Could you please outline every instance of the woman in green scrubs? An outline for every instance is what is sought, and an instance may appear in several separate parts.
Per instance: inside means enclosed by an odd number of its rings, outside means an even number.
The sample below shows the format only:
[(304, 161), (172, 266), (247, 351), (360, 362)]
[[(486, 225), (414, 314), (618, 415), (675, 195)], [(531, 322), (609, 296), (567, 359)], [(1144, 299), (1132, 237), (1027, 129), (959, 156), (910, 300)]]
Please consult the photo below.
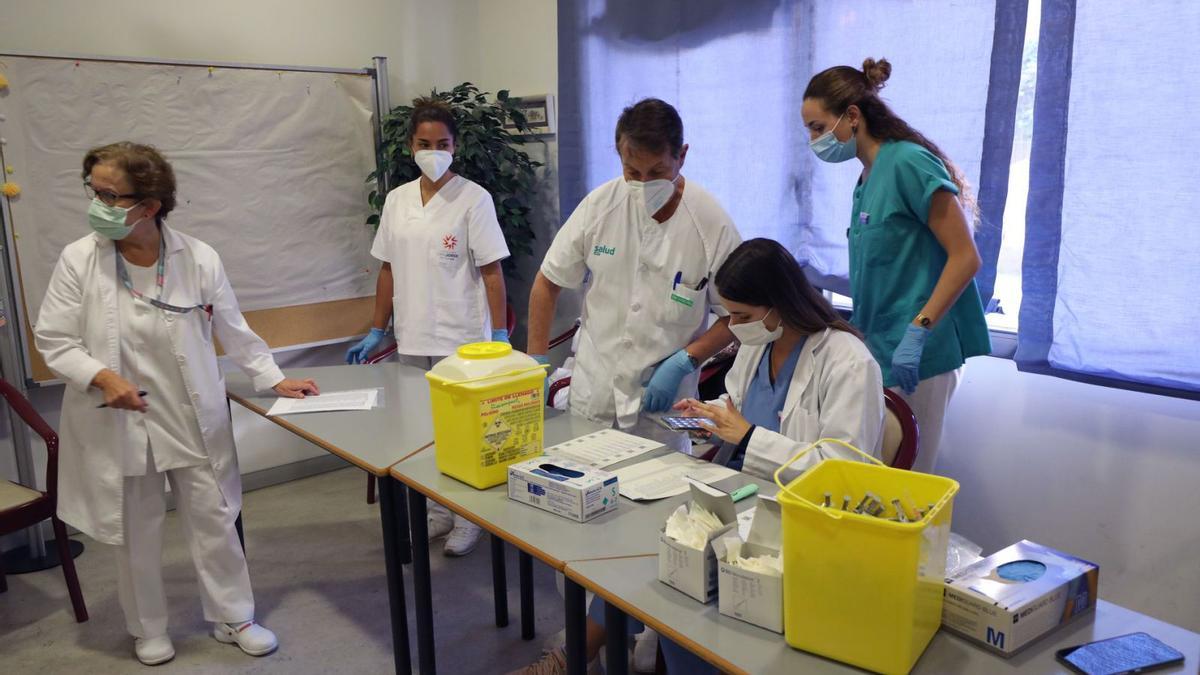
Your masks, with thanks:
[(962, 174), (934, 143), (894, 114), (878, 93), (892, 72), (887, 60), (865, 59), (862, 70), (847, 66), (832, 67), (814, 76), (805, 90), (801, 115), (811, 136), (810, 145), (819, 158), (832, 163), (858, 159), (864, 167), (854, 193), (849, 230), (849, 278), (854, 307), (852, 321), (862, 332), (882, 371), (884, 384), (901, 393), (913, 409), (920, 427), (920, 447), (914, 470), (933, 472), (945, 413), (966, 358), (990, 353), (989, 335), (974, 276), (982, 263), (972, 237), (974, 207)]

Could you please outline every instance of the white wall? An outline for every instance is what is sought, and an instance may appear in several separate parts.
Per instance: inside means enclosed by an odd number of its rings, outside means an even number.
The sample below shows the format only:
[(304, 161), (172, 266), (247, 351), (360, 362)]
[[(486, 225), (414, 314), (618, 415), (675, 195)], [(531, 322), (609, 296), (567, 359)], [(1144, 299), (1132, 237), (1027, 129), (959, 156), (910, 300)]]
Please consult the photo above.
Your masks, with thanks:
[(1200, 632), (1200, 452), (1200, 402), (1118, 390), (1016, 371), (1013, 361), (979, 357), (969, 362), (950, 408), (938, 469), (962, 484), (954, 513), (954, 529), (992, 552), (1021, 539), (1033, 540), (1100, 564), (1100, 595), (1106, 599)]
[(0, 24), (0, 50), (191, 60), (356, 68), (368, 66), (375, 55), (388, 56), (393, 102), (476, 71), (479, 51), (474, 48), (479, 3), (473, 0), (352, 0), (348, 2), (323, 2), (316, 0), (210, 0), (206, 2), (119, 0), (93, 2), (86, 0), (47, 0), (36, 2), (4, 2)]

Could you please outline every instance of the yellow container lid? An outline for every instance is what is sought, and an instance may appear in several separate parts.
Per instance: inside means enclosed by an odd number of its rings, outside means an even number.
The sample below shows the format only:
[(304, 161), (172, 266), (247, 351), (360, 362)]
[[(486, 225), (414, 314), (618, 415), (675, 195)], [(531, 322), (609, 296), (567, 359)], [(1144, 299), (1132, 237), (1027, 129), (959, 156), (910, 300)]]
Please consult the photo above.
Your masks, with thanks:
[(465, 386), (472, 389), (486, 389), (503, 383), (501, 378), (512, 377), (529, 377), (534, 370), (541, 369), (543, 378), (546, 371), (533, 358), (512, 348), (509, 344), (501, 342), (478, 342), (461, 345), (454, 353), (438, 362), (425, 376), (430, 382), (444, 386)]
[(456, 352), (457, 356), (466, 359), (485, 359), (498, 358), (506, 356), (513, 352), (511, 345), (504, 342), (481, 342), (464, 344), (457, 348)]

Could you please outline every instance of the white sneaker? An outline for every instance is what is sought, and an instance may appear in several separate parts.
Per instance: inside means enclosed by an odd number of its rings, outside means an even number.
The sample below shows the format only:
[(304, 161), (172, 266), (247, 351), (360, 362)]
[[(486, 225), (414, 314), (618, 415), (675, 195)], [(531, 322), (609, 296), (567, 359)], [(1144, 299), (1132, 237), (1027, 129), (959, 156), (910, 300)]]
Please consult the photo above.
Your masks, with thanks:
[(135, 638), (135, 655), (142, 664), (149, 666), (159, 665), (167, 662), (174, 658), (175, 652), (169, 636), (164, 635), (152, 638)]
[(654, 673), (657, 665), (658, 635), (653, 629), (646, 628), (644, 632), (635, 636), (635, 640), (633, 652), (633, 671), (639, 673)]
[(454, 516), (454, 525), (446, 539), (444, 546), (444, 555), (452, 557), (464, 556), (470, 553), (479, 542), (482, 536), (482, 528), (459, 516)]
[(213, 637), (220, 642), (230, 644), (237, 644), (242, 651), (251, 656), (263, 656), (274, 652), (278, 646), (278, 642), (274, 633), (251, 620), (240, 624), (216, 623), (213, 630)]
[(432, 540), (445, 535), (449, 534), (455, 525), (455, 516), (445, 507), (430, 500), (427, 500), (427, 521), (428, 539)]

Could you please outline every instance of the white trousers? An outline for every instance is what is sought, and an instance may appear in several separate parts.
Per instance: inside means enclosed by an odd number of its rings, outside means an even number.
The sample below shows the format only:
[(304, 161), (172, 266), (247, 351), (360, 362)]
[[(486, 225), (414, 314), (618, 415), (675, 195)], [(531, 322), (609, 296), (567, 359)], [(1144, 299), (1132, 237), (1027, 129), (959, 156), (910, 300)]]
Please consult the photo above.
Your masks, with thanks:
[(169, 480), (198, 579), (204, 618), (212, 622), (240, 623), (254, 619), (254, 605), (247, 564), (235, 527), (237, 513), (226, 504), (210, 464), (156, 473), (150, 460), (148, 475), (124, 477), (124, 544), (113, 547), (118, 567), (118, 597), (125, 616), (128, 632), (137, 638), (152, 638), (166, 634), (168, 616), (162, 576), (162, 530), (166, 507), (164, 480)]
[(427, 356), (415, 355), (397, 354), (398, 360), (401, 364), (419, 368), (423, 370), (428, 371), (441, 360), (446, 356)]
[(919, 450), (912, 470), (925, 473), (934, 473), (935, 466), (941, 439), (945, 414), (951, 398), (961, 378), (962, 367), (921, 381), (913, 394), (905, 394), (898, 386), (890, 389), (901, 395), (909, 405), (913, 412), (919, 428)]

